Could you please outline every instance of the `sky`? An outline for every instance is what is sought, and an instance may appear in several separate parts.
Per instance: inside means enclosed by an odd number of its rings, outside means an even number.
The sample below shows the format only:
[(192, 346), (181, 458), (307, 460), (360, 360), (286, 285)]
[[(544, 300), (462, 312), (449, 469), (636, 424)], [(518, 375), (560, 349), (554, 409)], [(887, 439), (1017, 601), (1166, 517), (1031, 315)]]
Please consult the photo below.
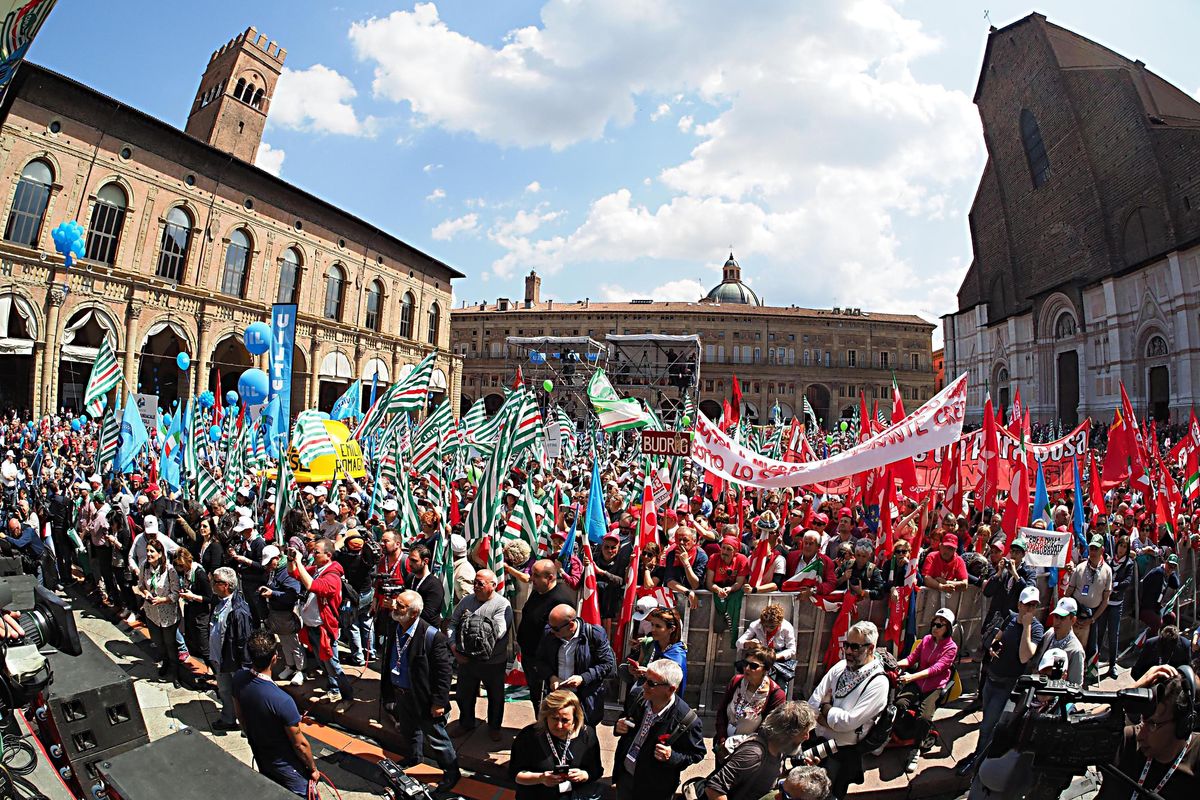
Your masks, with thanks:
[(933, 322), (956, 308), (956, 292), (972, 256), (966, 217), (986, 157), (973, 96), (989, 25), (1003, 26), (1035, 11), (1146, 65), (1191, 94), (1200, 86), (1200, 64), (1190, 57), (1200, 8), (1193, 0), (1128, 2), (1062, 0), (1038, 5), (957, 0), (760, 0), (751, 4), (700, 0), (523, 0), (410, 3), (207, 0), (203, 5), (128, 0), (115, 6), (60, 0), (34, 44), (29, 58), (182, 128), (210, 53), (251, 24), (289, 50), (257, 159), (259, 166), (371, 222), (466, 273), (454, 286), (456, 305), (523, 295), (523, 276), (534, 268), (543, 276), (542, 297), (560, 300), (696, 300), (720, 280), (720, 268), (732, 249), (747, 281), (770, 305), (837, 306), (920, 315)]

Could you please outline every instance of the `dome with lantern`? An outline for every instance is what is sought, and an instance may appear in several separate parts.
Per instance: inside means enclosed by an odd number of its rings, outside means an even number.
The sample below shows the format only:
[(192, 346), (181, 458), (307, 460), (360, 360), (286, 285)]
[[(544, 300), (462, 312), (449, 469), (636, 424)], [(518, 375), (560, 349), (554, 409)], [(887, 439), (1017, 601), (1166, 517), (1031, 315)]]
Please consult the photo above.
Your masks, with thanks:
[(762, 306), (763, 302), (749, 286), (742, 282), (740, 266), (731, 252), (723, 268), (723, 278), (721, 283), (711, 289), (701, 302), (705, 302), (725, 304), (736, 304)]

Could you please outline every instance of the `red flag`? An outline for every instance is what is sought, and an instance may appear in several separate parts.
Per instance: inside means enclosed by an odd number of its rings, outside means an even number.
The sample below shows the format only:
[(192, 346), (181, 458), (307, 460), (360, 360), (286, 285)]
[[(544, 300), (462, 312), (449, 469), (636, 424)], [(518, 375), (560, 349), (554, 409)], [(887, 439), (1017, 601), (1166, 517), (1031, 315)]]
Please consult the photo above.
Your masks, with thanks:
[(524, 382), (521, 365), (518, 364), (515, 375), (514, 381), (511, 387), (514, 390), (520, 389)]
[(447, 517), (452, 528), (462, 523), (461, 517), (459, 499), (457, 491), (457, 483), (452, 481), (449, 494), (449, 507)]
[(894, 597), (889, 595), (889, 608), (888, 619), (884, 635), (884, 642), (893, 642), (896, 646), (896, 652), (899, 652), (902, 645), (903, 627), (909, 604), (909, 597), (912, 591), (911, 587), (903, 586), (898, 588)]
[[(899, 461), (891, 465), (892, 474), (900, 481), (903, 495), (910, 498), (915, 496), (918, 491), (917, 479), (915, 465), (911, 457)], [(891, 421), (893, 425), (904, 420), (906, 415), (901, 394), (893, 376), (893, 403), (891, 417)]]
[(1098, 473), (1093, 452), (1089, 450), (1089, 476), (1091, 521), (1094, 526), (1097, 518), (1106, 513), (1104, 495), (1101, 478)]
[(582, 585), (580, 615), (583, 621), (597, 626), (601, 625), (601, 617), (598, 606), (597, 585), (596, 573), (592, 556), (592, 552), (588, 543), (585, 541), (581, 544), (585, 555), (585, 564)]
[(957, 516), (964, 514), (963, 503), (963, 491), (961, 473), (961, 444), (956, 441), (945, 449), (942, 460), (942, 466), (939, 476), (939, 484), (944, 492), (944, 506)]
[(1016, 537), (1017, 529), (1029, 525), (1030, 507), (1028, 454), (1023, 436), (1020, 439), (1020, 448), (1017, 454), (1017, 463), (1012, 468), (1012, 479), (1003, 514), (1002, 524), (1006, 537), (1005, 553)]
[(1129, 438), (1122, 408), (1117, 408), (1114, 413), (1114, 420), (1108, 431), (1107, 444), (1103, 465), (1103, 487), (1110, 488), (1119, 484), (1130, 476), (1129, 455), (1127, 451)]
[(852, 618), (856, 616), (857, 597), (847, 592), (834, 592), (827, 595), (814, 598), (818, 605), (829, 611), (833, 610), (833, 605), (840, 602), (830, 636), (830, 640), (824, 656), (824, 661), (826, 668), (832, 668), (841, 658), (841, 647), (851, 623)]
[(986, 507), (994, 507), (999, 487), (999, 438), (989, 392), (986, 398), (983, 415), (983, 444), (980, 454), (980, 460), (984, 462), (976, 490), (976, 507), (978, 511)]
[(768, 536), (764, 536), (759, 539), (751, 556), (750, 565), (750, 576), (747, 583), (754, 588), (770, 582), (772, 575), (770, 571), (773, 563), (775, 554), (770, 548)]
[(1147, 465), (1148, 458), (1147, 451), (1147, 444), (1142, 431), (1139, 426), (1124, 386), (1121, 381), (1120, 388), (1126, 438), (1125, 444), (1131, 468), (1130, 480), (1132, 488), (1142, 491), (1144, 496), (1148, 496), (1151, 488)]
[(728, 430), (731, 426), (732, 410), (728, 398), (723, 398), (722, 403), (722, 415), (719, 423), (719, 427), (724, 430)]
[(222, 393), (221, 374), (219, 370), (214, 367), (215, 375), (214, 412), (215, 424), (220, 425), (223, 421), (223, 408), (225, 400)]
[(1014, 422), (1020, 424), (1023, 419), (1023, 408), (1020, 395), (1019, 387), (1017, 387), (1014, 394), (1014, 399), (1012, 405), (1012, 412), (1009, 423), (1010, 431)]
[[(882, 535), (881, 540), (881, 546), (884, 559), (891, 557), (894, 544), (894, 537), (892, 513), (895, 502), (895, 478), (892, 472), (893, 465), (884, 470), (883, 481), (883, 492), (879, 510)], [(912, 466), (911, 459), (908, 464)]]
[(732, 377), (732, 389), (730, 403), (731, 409), (731, 417), (726, 421), (736, 425), (740, 420), (740, 411), (742, 403), (742, 392), (740, 387), (740, 383), (735, 374)]
[(620, 617), (614, 634), (613, 649), (618, 658), (622, 658), (625, 651), (625, 642), (632, 617), (637, 596), (637, 586), (639, 573), (640, 551), (657, 538), (658, 519), (648, 475), (643, 482), (642, 502), (639, 519), (639, 537), (638, 546), (634, 548), (627, 570), (625, 589)]

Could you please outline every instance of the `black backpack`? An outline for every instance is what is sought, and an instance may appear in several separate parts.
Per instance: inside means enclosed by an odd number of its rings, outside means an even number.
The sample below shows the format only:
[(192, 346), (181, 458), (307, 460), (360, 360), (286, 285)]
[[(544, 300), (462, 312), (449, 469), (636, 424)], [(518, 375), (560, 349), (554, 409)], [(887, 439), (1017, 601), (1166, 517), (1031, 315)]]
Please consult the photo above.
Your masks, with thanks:
[(487, 661), (492, 658), (498, 638), (495, 621), (489, 617), (466, 609), (455, 631), (456, 649), (460, 654), (474, 661)]
[(872, 752), (883, 747), (889, 742), (898, 714), (897, 708), (895, 704), (895, 688), (890, 675), (885, 671), (869, 677), (863, 687), (863, 694), (868, 685), (878, 677), (882, 676), (888, 683), (887, 703), (867, 732), (858, 742), (864, 752)]

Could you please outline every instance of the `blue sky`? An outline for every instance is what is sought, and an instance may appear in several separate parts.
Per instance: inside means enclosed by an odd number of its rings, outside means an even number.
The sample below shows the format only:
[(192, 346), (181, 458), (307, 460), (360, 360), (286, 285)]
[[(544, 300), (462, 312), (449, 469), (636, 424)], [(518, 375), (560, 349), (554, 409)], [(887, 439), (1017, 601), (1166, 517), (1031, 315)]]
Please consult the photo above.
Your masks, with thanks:
[(521, 295), (521, 277), (534, 267), (543, 275), (543, 295), (559, 299), (694, 299), (715, 282), (731, 245), (747, 279), (770, 303), (919, 313), (932, 320), (950, 310), (971, 252), (965, 217), (985, 158), (973, 94), (989, 20), (1000, 27), (1035, 10), (1128, 56), (1192, 93), (1200, 86), (1200, 67), (1189, 56), (1200, 10), (1194, 2), (1149, 2), (1136, 14), (1127, 3), (1068, 1), (1041, 5), (951, 0), (767, 0), (739, 4), (709, 0), (385, 3), (206, 2), (197, 16), (195, 4), (134, 2), (105, 6), (61, 0), (34, 44), (31, 58), (181, 127), (210, 52), (251, 24), (287, 48), (287, 70), (274, 99), (259, 164), (388, 230), (467, 273), (454, 287), (458, 302)]

